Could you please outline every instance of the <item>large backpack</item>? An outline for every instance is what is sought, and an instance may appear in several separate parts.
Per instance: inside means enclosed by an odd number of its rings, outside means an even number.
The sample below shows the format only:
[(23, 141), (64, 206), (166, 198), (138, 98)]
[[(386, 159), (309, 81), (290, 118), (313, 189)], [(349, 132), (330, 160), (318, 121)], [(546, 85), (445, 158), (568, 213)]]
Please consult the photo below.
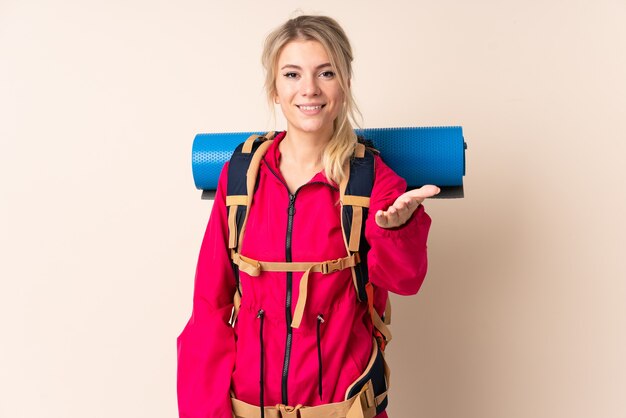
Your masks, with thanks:
[(370, 247), (365, 238), (365, 227), (374, 179), (374, 150), (360, 141), (356, 145), (354, 156), (347, 167), (348, 174), (340, 185), (341, 222), (347, 254), (344, 258), (316, 263), (284, 262), (266, 262), (251, 259), (240, 254), (251, 202), (257, 181), (260, 162), (273, 140), (275, 133), (271, 132), (265, 135), (253, 135), (237, 147), (229, 161), (226, 203), (228, 210), (229, 246), (237, 287), (234, 300), (234, 310), (231, 322), (235, 322), (241, 301), (241, 292), (239, 280), (239, 269), (253, 276), (257, 276), (263, 271), (304, 272), (300, 284), (300, 295), (296, 304), (291, 326), (295, 329), (299, 327), (307, 297), (308, 277), (310, 272), (319, 272), (326, 274), (350, 267), (358, 301), (368, 304), (375, 332), (375, 336), (382, 351), (391, 340), (391, 334), (387, 326), (390, 322), (390, 304), (388, 299), (383, 320), (373, 306), (373, 288), (368, 279), (367, 256)]

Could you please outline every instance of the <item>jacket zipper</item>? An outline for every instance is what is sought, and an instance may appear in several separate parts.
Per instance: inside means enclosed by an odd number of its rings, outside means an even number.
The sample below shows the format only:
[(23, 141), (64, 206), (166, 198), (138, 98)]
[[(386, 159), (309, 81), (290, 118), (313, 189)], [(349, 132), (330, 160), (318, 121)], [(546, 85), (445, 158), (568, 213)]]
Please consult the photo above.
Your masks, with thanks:
[[(282, 383), (281, 387), (282, 395), (282, 403), (289, 406), (288, 399), (288, 379), (289, 367), (293, 338), (291, 325), (292, 321), (291, 307), (292, 303), (292, 288), (293, 272), (286, 272), (286, 300), (285, 304), (286, 326), (286, 341), (284, 359), (282, 374)], [(295, 214), (295, 201), (298, 193), (304, 186), (312, 184), (321, 184), (336, 190), (339, 190), (329, 183), (321, 182), (311, 182), (301, 186), (292, 194), (289, 190), (288, 186), (280, 176), (264, 161), (265, 165), (272, 173), (285, 187), (289, 195), (288, 218), (286, 238), (286, 262), (292, 262), (292, 250), (291, 246), (292, 242), (293, 222), (293, 218)], [(264, 155), (263, 160), (266, 160)]]
[[(285, 405), (289, 405), (288, 400), (288, 377), (290, 357), (292, 342), (293, 338), (291, 325), (292, 321), (291, 307), (292, 299), (292, 272), (287, 272), (286, 285), (286, 300), (285, 307), (287, 334), (283, 368), (282, 375), (282, 403)], [(295, 213), (295, 202), (297, 191), (294, 194), (289, 194), (290, 201), (288, 209), (288, 219), (286, 241), (286, 262), (292, 262), (292, 252), (291, 245), (293, 225), (293, 217)]]

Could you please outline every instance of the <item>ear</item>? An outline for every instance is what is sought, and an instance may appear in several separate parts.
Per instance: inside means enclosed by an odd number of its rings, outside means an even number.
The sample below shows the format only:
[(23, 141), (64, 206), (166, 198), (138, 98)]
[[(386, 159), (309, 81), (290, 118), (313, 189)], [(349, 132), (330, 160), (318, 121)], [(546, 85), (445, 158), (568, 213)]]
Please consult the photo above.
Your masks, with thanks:
[(279, 99), (277, 95), (274, 95), (274, 103), (276, 104), (280, 104), (280, 103)]

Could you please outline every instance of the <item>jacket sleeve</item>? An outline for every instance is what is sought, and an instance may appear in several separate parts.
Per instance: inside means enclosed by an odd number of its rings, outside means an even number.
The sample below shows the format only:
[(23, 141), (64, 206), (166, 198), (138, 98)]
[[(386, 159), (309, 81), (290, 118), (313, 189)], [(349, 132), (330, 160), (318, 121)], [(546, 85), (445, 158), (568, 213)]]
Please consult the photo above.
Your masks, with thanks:
[(222, 170), (211, 214), (201, 246), (196, 270), (192, 314), (190, 319), (177, 340), (178, 361), (177, 380), (177, 387), (179, 414), (181, 418), (232, 418), (230, 395), (231, 378), (236, 352), (234, 332), (228, 322), (232, 312), (235, 282), (228, 251), (228, 224), (225, 204), (227, 163)]
[(373, 285), (401, 295), (408, 295), (418, 293), (427, 271), (427, 238), (431, 220), (424, 210), (423, 204), (419, 206), (405, 224), (397, 228), (386, 229), (378, 226), (375, 221), (375, 215), (378, 210), (386, 210), (400, 195), (406, 191), (406, 181), (395, 173), (384, 163), (380, 157), (375, 156), (375, 177), (366, 226), (365, 234), (371, 249), (368, 255), (369, 278)]

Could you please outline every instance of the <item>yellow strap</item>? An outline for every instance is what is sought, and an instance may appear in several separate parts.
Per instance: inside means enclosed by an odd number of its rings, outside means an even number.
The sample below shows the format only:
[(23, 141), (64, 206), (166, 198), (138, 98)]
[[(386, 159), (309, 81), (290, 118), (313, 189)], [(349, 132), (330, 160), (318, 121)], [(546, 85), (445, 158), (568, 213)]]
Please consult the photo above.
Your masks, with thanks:
[(250, 210), (255, 186), (260, 164), (262, 158), (273, 141), (269, 140), (259, 146), (255, 152), (250, 163), (246, 176), (247, 184), (247, 192), (246, 211), (243, 223), (240, 231), (239, 231), (238, 247), (238, 251), (240, 251)]
[(252, 149), (254, 143), (257, 139), (263, 137), (260, 135), (253, 134), (245, 141), (243, 146), (242, 149), (242, 153), (249, 153), (253, 150)]
[(261, 267), (259, 262), (255, 260), (244, 257), (234, 251), (231, 256), (233, 263), (237, 265), (240, 271), (242, 271), (253, 277), (258, 277), (261, 272)]
[(226, 206), (232, 206), (237, 205), (246, 206), (248, 201), (248, 196), (246, 195), (233, 195), (231, 196), (226, 196)]
[(237, 247), (237, 235), (238, 237), (236, 220), (237, 206), (230, 206), (229, 209), (228, 221), (229, 229), (229, 249), (233, 249)]
[(344, 195), (342, 199), (342, 203), (345, 205), (364, 207), (369, 208), (370, 204), (370, 197), (360, 196), (348, 195)]
[[(268, 407), (264, 407), (264, 414), (266, 418), (326, 418), (330, 417), (339, 418), (373, 418), (376, 414), (375, 399), (371, 382), (367, 382), (359, 392), (347, 400), (339, 402), (325, 404), (312, 407), (308, 407), (300, 405), (293, 407), (280, 404), (275, 406)], [(260, 418), (260, 408), (237, 399), (231, 396), (232, 407), (233, 413), (235, 418)]]
[(352, 219), (350, 235), (349, 243), (348, 248), (350, 252), (358, 252), (360, 247), (361, 231), (363, 219), (363, 211), (362, 207), (357, 206), (353, 206), (352, 211)]
[(299, 412), (298, 411), (302, 408), (302, 404), (299, 404), (294, 407), (284, 405), (280, 404), (281, 405), (277, 405), (277, 407), (281, 415), (281, 417), (290, 418), (299, 418), (300, 416)]
[[(348, 252), (358, 252), (360, 247), (361, 231), (363, 221), (363, 207), (369, 208), (371, 198), (362, 196), (346, 195), (346, 191), (348, 180), (350, 176), (350, 163), (344, 164), (345, 177), (340, 184), (340, 200), (343, 212), (343, 206), (352, 206), (352, 219), (349, 239), (346, 245)], [(355, 149), (355, 158), (363, 158), (365, 153), (365, 148), (363, 144), (357, 142)], [(342, 216), (342, 229), (345, 230)]]
[(356, 146), (355, 147), (355, 158), (364, 158), (365, 154), (365, 145), (361, 143), (357, 142)]
[(258, 135), (254, 134), (249, 137), (244, 143), (244, 144), (242, 148), (242, 153), (250, 153), (252, 150), (253, 145), (256, 140), (260, 138), (264, 141), (267, 140), (272, 140), (275, 136), (275, 131), (271, 131), (263, 135)]
[(255, 260), (237, 253), (235, 251), (232, 255), (233, 262), (239, 266), (240, 270), (244, 271), (248, 274), (255, 277), (259, 276), (262, 271), (279, 272), (304, 272), (308, 270), (327, 274), (347, 268), (353, 267), (360, 262), (359, 254), (355, 254), (343, 258), (321, 262), (266, 262)]
[[(259, 406), (255, 406), (242, 401), (235, 398), (231, 396), (232, 409), (234, 418), (260, 418), (260, 410)], [(276, 407), (264, 407), (264, 416), (267, 418), (281, 418), (281, 415), (279, 411)]]
[(361, 375), (355, 379), (353, 383), (347, 388), (345, 394), (346, 398), (352, 390), (356, 384), (358, 382), (365, 378), (365, 376), (369, 373), (373, 366), (375, 362), (379, 350), (379, 346), (374, 338), (372, 338), (372, 347), (369, 360), (365, 368)]
[(299, 328), (303, 315), (308, 295), (308, 280), (311, 272), (318, 272), (327, 274), (356, 266), (360, 260), (358, 253), (353, 254), (343, 258), (321, 262), (264, 262), (252, 259), (237, 253), (233, 251), (232, 258), (233, 262), (238, 266), (240, 271), (242, 271), (253, 277), (258, 277), (263, 271), (280, 272), (304, 272), (299, 284), (299, 296), (295, 308), (291, 326), (293, 328)]
[(385, 338), (387, 345), (391, 341), (392, 335), (389, 329), (385, 324), (379, 315), (376, 309), (371, 309), (370, 312), (373, 324), (376, 329), (381, 332)]
[(294, 311), (294, 315), (292, 319), (291, 328), (299, 328), (303, 317), (304, 309), (308, 295), (308, 278), (312, 267), (305, 271), (300, 281), (299, 288), (299, 293), (297, 302)]

